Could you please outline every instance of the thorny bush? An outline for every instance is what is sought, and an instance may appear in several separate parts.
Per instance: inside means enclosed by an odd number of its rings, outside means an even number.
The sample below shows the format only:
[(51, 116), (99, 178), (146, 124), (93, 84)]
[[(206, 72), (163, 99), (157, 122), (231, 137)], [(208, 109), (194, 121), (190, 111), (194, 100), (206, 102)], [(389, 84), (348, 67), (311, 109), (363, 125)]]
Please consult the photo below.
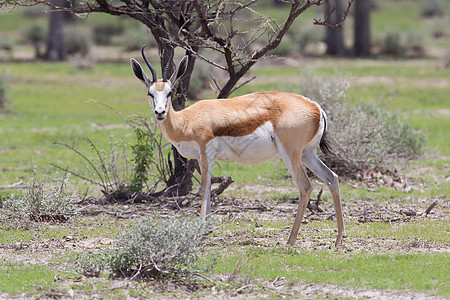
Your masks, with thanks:
[(423, 152), (424, 140), (423, 134), (414, 130), (408, 122), (400, 119), (396, 114), (384, 112), (379, 105), (371, 104), (349, 105), (346, 96), (346, 92), (350, 85), (348, 80), (337, 79), (314, 76), (304, 76), (301, 88), (303, 94), (318, 102), (327, 113), (329, 121), (327, 125), (330, 136), (333, 142), (332, 147), (334, 151), (331, 155), (321, 158), (341, 175), (353, 175), (355, 170), (363, 171), (369, 168), (380, 167), (388, 167), (393, 163), (398, 164), (418, 156)]
[(174, 277), (183, 277), (203, 271), (210, 266), (202, 268), (199, 263), (201, 254), (205, 244), (203, 236), (207, 233), (209, 224), (200, 219), (192, 220), (184, 218), (177, 218), (159, 219), (151, 216), (143, 220), (136, 222), (131, 229), (122, 233), (118, 236), (115, 248), (95, 253), (91, 252), (78, 255), (76, 264), (79, 272), (85, 275), (98, 276), (104, 271), (108, 271), (112, 277), (121, 277), (134, 279), (147, 280), (153, 278)]

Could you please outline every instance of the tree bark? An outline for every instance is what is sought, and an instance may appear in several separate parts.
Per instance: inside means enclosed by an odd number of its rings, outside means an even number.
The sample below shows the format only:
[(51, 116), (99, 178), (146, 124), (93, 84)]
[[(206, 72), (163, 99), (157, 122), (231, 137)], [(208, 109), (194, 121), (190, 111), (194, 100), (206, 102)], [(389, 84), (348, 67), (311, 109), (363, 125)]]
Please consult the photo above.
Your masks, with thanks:
[(370, 55), (371, 45), (370, 15), (371, 4), (371, 0), (355, 0), (355, 7), (354, 30), (354, 50), (353, 48), (354, 55), (358, 57), (362, 56), (366, 56)]
[[(52, 8), (50, 13), (49, 28), (47, 42), (47, 49), (44, 58), (49, 61), (59, 61), (64, 60), (65, 57), (63, 41), (63, 30), (64, 26), (69, 20), (73, 22), (73, 16), (66, 12), (56, 10)], [(65, 0), (52, 0), (51, 3), (56, 6), (60, 7), (64, 7), (69, 8), (69, 3)]]
[[(343, 35), (343, 27), (326, 27), (326, 35), (325, 40), (327, 47), (326, 54), (336, 56), (347, 56), (347, 49), (346, 51)], [(336, 23), (344, 17), (344, 11), (341, 0), (335, 0), (335, 13), (330, 16), (331, 23)]]

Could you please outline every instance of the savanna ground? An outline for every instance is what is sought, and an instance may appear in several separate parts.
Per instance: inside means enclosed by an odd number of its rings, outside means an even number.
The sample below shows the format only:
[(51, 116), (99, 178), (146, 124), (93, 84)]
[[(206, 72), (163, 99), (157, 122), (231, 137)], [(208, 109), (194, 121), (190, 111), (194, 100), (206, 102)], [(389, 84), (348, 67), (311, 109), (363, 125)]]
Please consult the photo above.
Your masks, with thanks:
[[(448, 39), (431, 40), (425, 57), (412, 59), (382, 57), (367, 59), (337, 59), (313, 57), (268, 61), (261, 64), (251, 72), (258, 78), (235, 93), (240, 94), (263, 90), (300, 90), (301, 78), (310, 74), (346, 77), (353, 83), (347, 92), (350, 103), (378, 102), (387, 110), (396, 112), (425, 134), (427, 139), (425, 152), (419, 159), (389, 167), (397, 170), (398, 176), (375, 172), (358, 181), (352, 180), (340, 182), (347, 236), (342, 249), (333, 248), (336, 230), (331, 197), (325, 186), (320, 205), (324, 212), (308, 212), (295, 247), (287, 247), (286, 242), (297, 206), (295, 188), (279, 158), (264, 164), (249, 166), (223, 162), (214, 169), (217, 176), (230, 175), (236, 181), (213, 204), (214, 225), (212, 234), (207, 237), (204, 258), (206, 262), (216, 261), (214, 270), (188, 280), (138, 281), (87, 277), (77, 273), (75, 267), (76, 254), (111, 247), (118, 233), (129, 228), (137, 220), (149, 215), (166, 216), (194, 216), (199, 213), (199, 198), (169, 199), (141, 204), (99, 204), (100, 190), (95, 186), (71, 176), (70, 189), (75, 193), (76, 211), (66, 222), (40, 224), (30, 229), (0, 230), (0, 298), (138, 298), (142, 297), (255, 298), (265, 297), (425, 299), (449, 298), (450, 294), (449, 249), (449, 187), (450, 71), (444, 67), (444, 57), (450, 46)], [(113, 107), (123, 114), (150, 114), (144, 90), (132, 74), (127, 59), (140, 56), (137, 52), (125, 53), (118, 48), (94, 48), (96, 55), (115, 59), (119, 62), (98, 62), (91, 69), (83, 70), (70, 63), (23, 62), (32, 55), (32, 48), (18, 45), (13, 62), (3, 58), (0, 71), (9, 73), (10, 113), (0, 114), (0, 173), (1, 197), (20, 192), (33, 175), (32, 166), (43, 176), (54, 179), (62, 174), (49, 163), (78, 170), (85, 162), (72, 151), (53, 142), (66, 143), (94, 157), (94, 153), (83, 139), (88, 136), (99, 148), (110, 149), (110, 141), (126, 140), (132, 145), (135, 133), (113, 112), (89, 100), (97, 100)], [(373, 17), (374, 27), (381, 31), (385, 30), (389, 19), (400, 29), (424, 26), (415, 17), (417, 12), (403, 2), (398, 2), (383, 14), (375, 12)], [(439, 204), (425, 217), (404, 215), (412, 211), (421, 213), (435, 201)], [(410, 21), (391, 17), (397, 11), (410, 16)], [(315, 199), (322, 184), (313, 179)], [(204, 97), (212, 97), (213, 93), (206, 91)]]

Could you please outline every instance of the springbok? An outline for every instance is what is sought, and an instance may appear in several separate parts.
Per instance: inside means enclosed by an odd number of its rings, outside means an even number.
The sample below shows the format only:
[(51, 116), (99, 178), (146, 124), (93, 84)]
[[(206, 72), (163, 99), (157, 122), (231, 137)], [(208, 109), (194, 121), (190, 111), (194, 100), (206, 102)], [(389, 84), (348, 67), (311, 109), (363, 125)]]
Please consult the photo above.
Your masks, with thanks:
[(293, 226), (287, 244), (294, 245), (313, 188), (303, 168), (302, 163), (323, 181), (330, 189), (333, 199), (338, 228), (338, 232), (335, 247), (341, 246), (345, 232), (340, 199), (338, 176), (319, 159), (314, 149), (318, 144), (323, 151), (327, 151), (329, 146), (325, 137), (328, 117), (318, 104), (301, 95), (282, 92), (259, 92), (228, 99), (200, 100), (191, 106), (180, 111), (174, 111), (171, 104), (172, 89), (187, 69), (188, 56), (182, 58), (175, 72), (168, 80), (168, 68), (173, 59), (173, 49), (169, 60), (163, 71), (163, 78), (158, 80), (154, 69), (148, 61), (144, 53), (145, 45), (141, 51), (144, 60), (152, 74), (152, 80), (149, 79), (138, 62), (132, 58), (131, 63), (134, 74), (144, 83), (148, 91), (149, 101), (160, 130), (167, 140), (176, 147), (180, 154), (186, 158), (198, 160), (201, 167), (201, 191), (202, 195), (201, 216), (206, 219), (210, 218), (211, 210), (210, 197), (212, 168), (215, 160), (229, 160), (241, 163), (252, 164), (264, 162), (279, 153), (299, 189), (299, 205)]

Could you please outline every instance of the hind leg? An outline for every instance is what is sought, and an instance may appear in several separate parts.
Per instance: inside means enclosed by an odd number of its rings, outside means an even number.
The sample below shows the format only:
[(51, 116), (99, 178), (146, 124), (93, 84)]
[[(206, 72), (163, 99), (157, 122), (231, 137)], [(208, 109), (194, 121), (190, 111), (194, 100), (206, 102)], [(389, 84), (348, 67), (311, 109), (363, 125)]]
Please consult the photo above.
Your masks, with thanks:
[(312, 186), (309, 179), (306, 174), (301, 162), (302, 152), (297, 150), (294, 150), (290, 152), (286, 152), (280, 142), (277, 146), (280, 154), (297, 186), (299, 193), (299, 203), (296, 216), (294, 222), (288, 241), (288, 244), (292, 246), (295, 244), (302, 220), (306, 210), (310, 195), (312, 191)]
[(340, 192), (339, 185), (338, 176), (325, 165), (318, 157), (313, 148), (308, 148), (303, 151), (302, 159), (305, 165), (309, 169), (325, 183), (327, 184), (332, 195), (337, 222), (338, 228), (338, 234), (335, 245), (337, 247), (342, 246), (343, 237), (345, 236), (345, 230), (342, 211), (340, 196)]

